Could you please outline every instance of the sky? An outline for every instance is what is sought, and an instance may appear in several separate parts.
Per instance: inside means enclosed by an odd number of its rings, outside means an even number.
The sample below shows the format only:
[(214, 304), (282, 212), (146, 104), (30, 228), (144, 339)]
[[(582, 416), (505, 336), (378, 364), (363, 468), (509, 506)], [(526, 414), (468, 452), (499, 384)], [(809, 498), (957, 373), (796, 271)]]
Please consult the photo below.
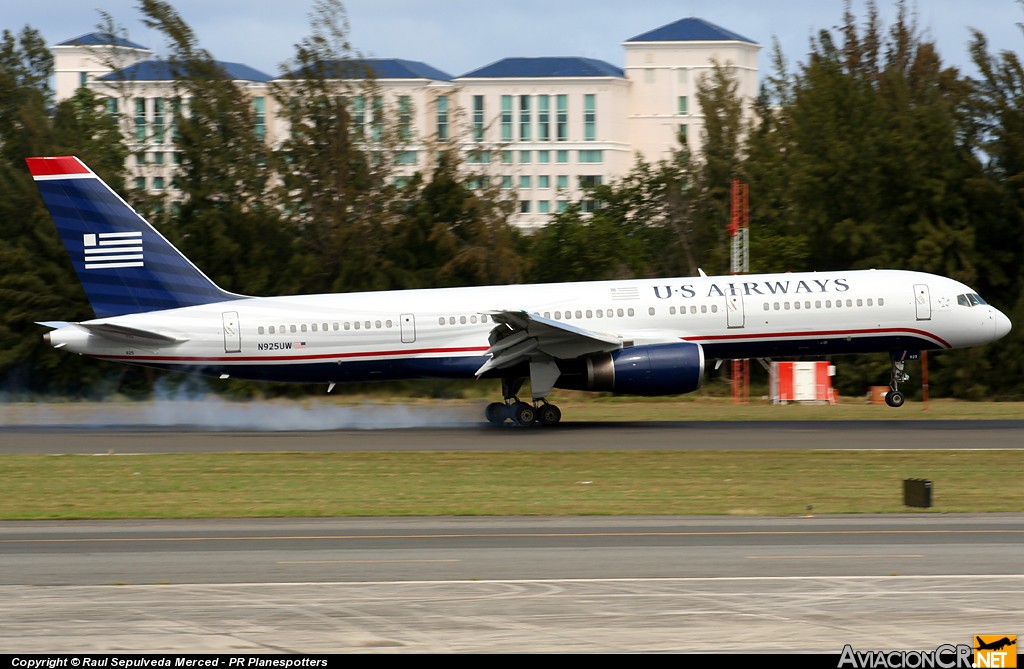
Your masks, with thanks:
[[(351, 28), (350, 39), (354, 47), (367, 57), (392, 57), (425, 62), (456, 77), (505, 57), (578, 56), (601, 59), (621, 68), (624, 60), (622, 41), (690, 15), (699, 17), (762, 44), (760, 71), (767, 74), (772, 41), (777, 38), (790, 67), (806, 59), (811, 35), (841, 23), (845, 0), (526, 0), (499, 3), (492, 0), (345, 0)], [(294, 45), (309, 33), (309, 15), (314, 0), (169, 0), (172, 5), (197, 34), (200, 44), (220, 60), (243, 63), (274, 76), (281, 72), (281, 65), (294, 54)], [(936, 41), (943, 61), (973, 75), (975, 71), (967, 53), (971, 27), (985, 34), (993, 51), (1010, 50), (1024, 54), (1024, 36), (1018, 23), (1024, 20), (1022, 0), (909, 0), (923, 34)], [(163, 55), (166, 51), (164, 36), (142, 24), (137, 0), (0, 0), (0, 29), (19, 30), (27, 24), (40, 31), (50, 45), (96, 30), (102, 9), (128, 31), (129, 38)], [(895, 15), (895, 0), (878, 0), (883, 20)], [(853, 12), (863, 20), (866, 0), (852, 0)]]

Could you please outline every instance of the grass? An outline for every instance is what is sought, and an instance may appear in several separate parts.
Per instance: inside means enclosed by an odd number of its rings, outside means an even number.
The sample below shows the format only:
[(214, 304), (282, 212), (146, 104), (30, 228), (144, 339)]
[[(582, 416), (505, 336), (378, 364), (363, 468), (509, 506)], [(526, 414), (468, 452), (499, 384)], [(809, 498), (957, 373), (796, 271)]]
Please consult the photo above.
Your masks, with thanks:
[(173, 455), (61, 456), (11, 455), (0, 457), (0, 478), (4, 483), (0, 512), (1, 519), (99, 519), (248, 517), (723, 514), (754, 515), (801, 515), (812, 505), (815, 514), (902, 512), (902, 479), (923, 477), (933, 481), (933, 512), (1024, 512), (1024, 492), (1019, 473), (1024, 470), (1024, 451), (977, 454), (953, 451), (846, 452), (842, 451), (755, 451), (731, 452), (641, 451), (637, 452), (360, 453), (188, 454)]

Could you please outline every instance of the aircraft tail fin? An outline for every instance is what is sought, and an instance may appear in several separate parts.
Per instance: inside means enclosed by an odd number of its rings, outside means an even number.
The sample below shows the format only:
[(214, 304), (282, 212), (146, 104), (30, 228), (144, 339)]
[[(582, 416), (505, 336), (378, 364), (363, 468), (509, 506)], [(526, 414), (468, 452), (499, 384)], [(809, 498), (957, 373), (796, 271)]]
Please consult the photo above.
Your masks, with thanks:
[(102, 318), (240, 299), (244, 297), (222, 290), (154, 228), (79, 159), (71, 156), (30, 158), (26, 161), (97, 317)]

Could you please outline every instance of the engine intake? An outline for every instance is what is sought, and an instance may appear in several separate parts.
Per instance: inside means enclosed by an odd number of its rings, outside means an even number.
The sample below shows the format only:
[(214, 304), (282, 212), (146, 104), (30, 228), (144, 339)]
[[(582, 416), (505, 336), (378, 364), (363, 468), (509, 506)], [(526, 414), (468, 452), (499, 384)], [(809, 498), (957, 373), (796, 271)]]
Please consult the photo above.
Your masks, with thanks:
[(695, 391), (701, 386), (704, 372), (704, 354), (700, 344), (681, 342), (677, 343), (637, 346), (579, 359), (558, 362), (561, 373), (556, 386), (560, 388), (577, 390), (606, 391), (623, 394), (650, 396), (681, 394)]

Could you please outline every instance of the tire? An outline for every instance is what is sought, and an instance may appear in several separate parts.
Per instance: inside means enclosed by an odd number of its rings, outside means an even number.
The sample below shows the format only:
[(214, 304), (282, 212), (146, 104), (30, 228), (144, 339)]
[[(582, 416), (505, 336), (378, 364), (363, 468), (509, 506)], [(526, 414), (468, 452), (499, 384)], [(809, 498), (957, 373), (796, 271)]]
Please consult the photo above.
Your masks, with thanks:
[(537, 410), (531, 405), (521, 401), (514, 406), (514, 421), (521, 426), (528, 426), (534, 424), (537, 419)]
[(899, 408), (905, 403), (905, 395), (901, 391), (892, 390), (887, 393), (885, 397), (886, 404), (894, 408)]
[(501, 425), (505, 421), (507, 416), (506, 411), (506, 406), (502, 403), (498, 402), (494, 402), (487, 405), (484, 414), (487, 421), (492, 424), (497, 425)]
[(545, 404), (538, 410), (538, 419), (541, 424), (545, 426), (552, 426), (558, 424), (561, 418), (561, 412), (559, 408), (552, 404)]

